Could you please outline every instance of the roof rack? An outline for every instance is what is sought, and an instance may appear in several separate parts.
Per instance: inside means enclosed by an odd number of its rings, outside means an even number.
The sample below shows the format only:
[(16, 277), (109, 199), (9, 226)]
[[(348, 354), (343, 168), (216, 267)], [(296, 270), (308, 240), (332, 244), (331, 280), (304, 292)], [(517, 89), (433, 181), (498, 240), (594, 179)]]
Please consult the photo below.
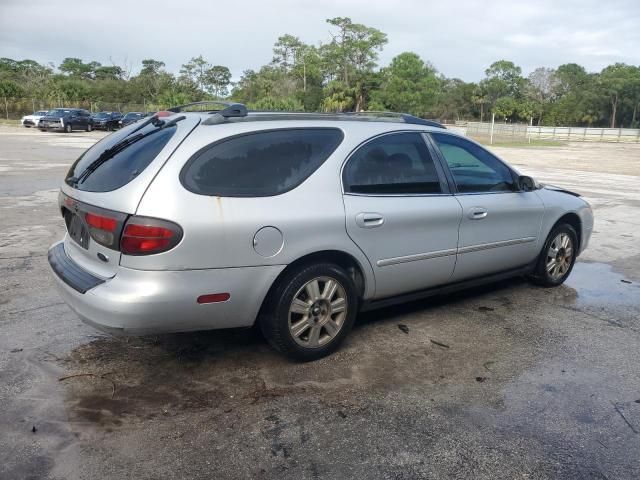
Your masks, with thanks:
[(441, 123), (433, 120), (423, 119), (406, 113), (402, 113), (386, 111), (363, 111), (359, 112), (344, 112), (343, 115), (352, 116), (372, 117), (377, 118), (392, 118), (401, 120), (405, 123), (422, 125), (440, 128), (445, 128)]
[(178, 113), (182, 112), (184, 108), (199, 105), (222, 105), (226, 108), (211, 111), (225, 118), (236, 117), (244, 117), (248, 115), (248, 110), (244, 104), (224, 101), (201, 101), (199, 102), (194, 102), (170, 108), (168, 111)]
[(409, 114), (385, 111), (372, 111), (350, 112), (330, 113), (308, 112), (258, 111), (249, 111), (244, 104), (240, 103), (214, 100), (216, 101), (203, 101), (190, 103), (170, 108), (168, 112), (181, 113), (186, 107), (202, 105), (223, 105), (222, 109), (208, 110), (214, 115), (202, 123), (206, 125), (219, 124), (233, 118), (246, 121), (275, 120), (283, 118), (305, 120), (350, 120), (373, 121), (397, 121), (405, 123), (442, 128), (447, 128), (437, 121), (424, 119)]

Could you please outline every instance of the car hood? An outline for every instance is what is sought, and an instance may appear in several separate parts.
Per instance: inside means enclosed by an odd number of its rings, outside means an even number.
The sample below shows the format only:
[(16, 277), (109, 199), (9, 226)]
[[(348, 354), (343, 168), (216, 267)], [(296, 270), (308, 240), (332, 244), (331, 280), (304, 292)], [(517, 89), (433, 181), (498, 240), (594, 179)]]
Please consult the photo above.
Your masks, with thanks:
[(556, 186), (547, 184), (543, 184), (543, 188), (550, 190), (564, 193), (577, 197), (581, 197), (581, 195), (575, 192), (570, 191), (565, 189), (561, 187)]

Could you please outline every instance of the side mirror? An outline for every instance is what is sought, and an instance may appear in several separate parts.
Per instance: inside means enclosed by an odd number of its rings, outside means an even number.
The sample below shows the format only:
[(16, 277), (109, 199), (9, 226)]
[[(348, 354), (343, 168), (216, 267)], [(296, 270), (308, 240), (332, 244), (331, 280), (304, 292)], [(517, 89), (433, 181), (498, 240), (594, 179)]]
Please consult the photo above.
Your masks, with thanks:
[(539, 187), (537, 183), (533, 178), (529, 176), (522, 175), (518, 177), (518, 186), (519, 190), (527, 192), (537, 190)]

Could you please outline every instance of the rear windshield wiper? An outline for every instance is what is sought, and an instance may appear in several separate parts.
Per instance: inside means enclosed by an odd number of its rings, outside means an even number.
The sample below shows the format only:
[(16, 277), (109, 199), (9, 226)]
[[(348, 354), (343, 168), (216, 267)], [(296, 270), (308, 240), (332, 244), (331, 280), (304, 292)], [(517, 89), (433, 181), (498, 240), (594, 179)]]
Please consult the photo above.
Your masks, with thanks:
[[(71, 177), (67, 179), (67, 182), (74, 186), (85, 181), (90, 175), (102, 165), (122, 151), (131, 145), (145, 138), (162, 130), (173, 126), (186, 118), (184, 115), (167, 122), (160, 120), (155, 116), (146, 121), (134, 130), (124, 139), (105, 151), (95, 160), (77, 177)], [(158, 128), (149, 132), (133, 134), (151, 123), (155, 124)]]

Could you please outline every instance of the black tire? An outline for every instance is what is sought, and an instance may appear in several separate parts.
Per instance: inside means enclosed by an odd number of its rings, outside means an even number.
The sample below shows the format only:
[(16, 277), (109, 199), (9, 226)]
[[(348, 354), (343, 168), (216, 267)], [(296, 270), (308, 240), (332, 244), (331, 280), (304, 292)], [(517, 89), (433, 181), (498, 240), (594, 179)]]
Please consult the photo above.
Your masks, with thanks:
[(88, 123), (86, 127), (86, 131), (88, 132), (91, 132), (93, 128), (92, 124)]
[[(351, 329), (357, 315), (358, 303), (358, 298), (354, 284), (352, 280), (343, 269), (336, 265), (328, 263), (304, 265), (286, 274), (271, 290), (259, 319), (259, 324), (263, 334), (267, 340), (275, 349), (291, 359), (302, 361), (311, 361), (324, 357), (339, 348)], [(340, 327), (332, 338), (327, 328), (321, 325), (322, 321), (315, 320), (310, 316), (307, 336), (310, 344), (311, 329), (318, 328), (318, 334), (326, 343), (314, 347), (301, 345), (305, 334), (298, 335), (298, 340), (294, 339), (289, 326), (290, 316), (290, 309), (295, 296), (306, 295), (305, 285), (315, 280), (326, 282), (322, 279), (328, 279), (336, 282), (342, 290), (336, 290), (345, 299), (346, 309), (342, 318), (339, 313), (329, 314), (329, 319), (341, 319)], [(320, 293), (324, 293), (324, 289), (328, 283), (323, 283)], [(312, 302), (309, 312), (315, 306), (317, 302)], [(325, 301), (318, 298), (318, 302)], [(292, 315), (303, 315), (294, 313)]]
[[(540, 286), (547, 287), (555, 287), (561, 285), (570, 274), (574, 266), (578, 251), (578, 238), (575, 230), (570, 224), (559, 224), (554, 227), (548, 236), (539, 257), (533, 274), (529, 277), (532, 282)], [(567, 261), (567, 255), (563, 255), (564, 250), (559, 251), (558, 255), (564, 259), (565, 265), (568, 263), (568, 268), (561, 274), (559, 269), (555, 275), (552, 275), (546, 266), (553, 258), (550, 254), (550, 249), (554, 241), (563, 234), (569, 237), (571, 249), (570, 260)]]
[(71, 133), (72, 131), (72, 126), (69, 124), (68, 124), (64, 126), (64, 132), (67, 133)]

